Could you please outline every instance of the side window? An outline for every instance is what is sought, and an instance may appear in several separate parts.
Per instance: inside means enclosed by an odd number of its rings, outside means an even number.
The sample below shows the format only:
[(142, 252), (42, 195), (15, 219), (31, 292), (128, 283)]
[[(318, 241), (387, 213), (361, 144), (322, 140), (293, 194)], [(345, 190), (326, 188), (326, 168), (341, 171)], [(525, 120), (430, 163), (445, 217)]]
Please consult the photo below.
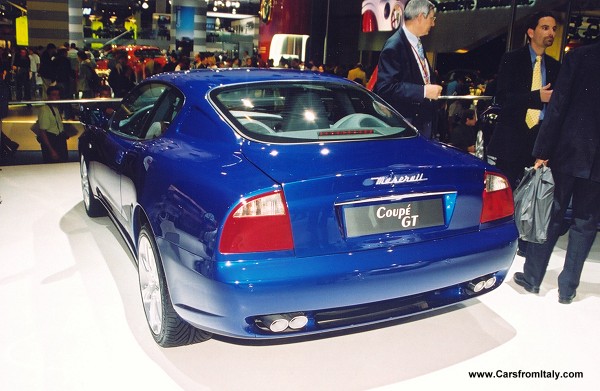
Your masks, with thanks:
[(167, 89), (167, 86), (163, 84), (145, 84), (131, 93), (131, 94), (124, 98), (112, 119), (110, 127), (112, 131), (120, 133), (135, 138), (143, 138), (149, 125), (149, 121), (156, 104)]
[(172, 121), (178, 113), (183, 103), (183, 95), (177, 90), (172, 89), (167, 92), (157, 105), (156, 109), (153, 113), (152, 118), (149, 122), (149, 128), (145, 135), (144, 139), (152, 139), (161, 136), (170, 125)]

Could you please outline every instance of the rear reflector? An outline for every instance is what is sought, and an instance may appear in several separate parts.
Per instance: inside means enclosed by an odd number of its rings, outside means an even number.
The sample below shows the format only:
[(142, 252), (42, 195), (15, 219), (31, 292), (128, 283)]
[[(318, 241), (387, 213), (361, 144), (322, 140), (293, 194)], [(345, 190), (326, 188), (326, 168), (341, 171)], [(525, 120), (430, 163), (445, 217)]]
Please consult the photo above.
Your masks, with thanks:
[(274, 191), (242, 201), (233, 210), (226, 220), (224, 225), (219, 246), (220, 253), (239, 253), (290, 250), (294, 248), (290, 220), (283, 194), (279, 191)]
[(485, 187), (483, 191), (483, 196), (482, 211), (480, 219), (480, 223), (485, 223), (507, 217), (512, 216), (514, 212), (514, 207), (512, 191), (509, 182), (503, 175), (496, 173), (486, 172), (484, 182)]

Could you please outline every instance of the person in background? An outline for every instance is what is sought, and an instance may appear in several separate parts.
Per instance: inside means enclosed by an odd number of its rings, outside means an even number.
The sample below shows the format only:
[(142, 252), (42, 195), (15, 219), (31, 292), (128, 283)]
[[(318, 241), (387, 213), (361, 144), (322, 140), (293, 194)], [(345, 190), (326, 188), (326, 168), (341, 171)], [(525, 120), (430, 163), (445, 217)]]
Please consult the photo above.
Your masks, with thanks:
[[(62, 134), (64, 129), (61, 115), (58, 106), (53, 104), (47, 104), (40, 107), (38, 115), (39, 132), (38, 139), (41, 145), (43, 160), (46, 163), (68, 162), (67, 138)], [(61, 89), (56, 86), (52, 86), (47, 89), (46, 94), (49, 100), (60, 100)]]
[(113, 91), (115, 97), (120, 98), (124, 97), (135, 85), (135, 76), (132, 68), (128, 65), (128, 61), (126, 53), (120, 53), (117, 58), (117, 63), (108, 76), (108, 82)]
[(195, 54), (194, 59), (191, 65), (192, 69), (201, 69), (205, 68), (204, 59), (204, 55), (203, 55), (199, 52)]
[[(110, 102), (103, 102), (101, 101), (94, 104), (94, 106), (100, 109), (100, 117), (96, 119), (98, 120), (101, 125), (106, 125), (112, 116), (118, 103)], [(109, 99), (112, 98), (112, 92), (110, 86), (106, 85), (101, 85), (98, 90), (96, 94), (96, 98), (105, 98)]]
[[(55, 79), (56, 85), (60, 90), (60, 98), (64, 100), (73, 99), (73, 94), (74, 86), (71, 85), (75, 72), (71, 67), (71, 63), (68, 57), (68, 52), (66, 48), (62, 47), (57, 50), (57, 54), (53, 61), (53, 65), (55, 70)], [(72, 106), (69, 104), (65, 104), (61, 106), (64, 117), (68, 119), (74, 119), (74, 112)]]
[(436, 84), (436, 76), (430, 66), (419, 38), (426, 35), (435, 24), (435, 5), (427, 0), (411, 0), (405, 5), (404, 16), (404, 25), (395, 32), (387, 41), (384, 46), (379, 59), (377, 80), (374, 87), (374, 91), (389, 103), (415, 126), (425, 138), (431, 138), (434, 127), (433, 121), (437, 116), (437, 106), (435, 101), (440, 97), (443, 86)]
[(72, 72), (69, 83), (70, 88), (69, 95), (76, 98), (77, 90), (77, 82), (79, 67), (79, 63), (78, 59), (77, 54), (79, 50), (75, 43), (71, 43), (65, 42), (65, 46), (67, 49), (67, 58), (69, 59)]
[(179, 60), (175, 68), (175, 71), (189, 70), (190, 68), (190, 58), (184, 55), (180, 55), (182, 56), (179, 56)]
[(445, 95), (451, 96), (454, 95), (457, 89), (459, 82), (459, 77), (458, 77), (455, 72), (451, 77), (450, 81), (448, 83), (445, 88)]
[(367, 81), (366, 78), (366, 72), (365, 72), (362, 64), (361, 63), (357, 63), (354, 67), (348, 71), (347, 77), (348, 79), (356, 82), (364, 86), (366, 86)]
[(2, 130), (2, 119), (8, 115), (8, 105), (11, 95), (10, 89), (5, 79), (10, 71), (10, 65), (4, 57), (4, 49), (0, 47), (0, 163), (6, 158), (12, 157), (19, 147), (19, 144), (10, 139)]
[(597, 226), (600, 221), (600, 112), (598, 108), (600, 94), (600, 42), (572, 50), (567, 53), (546, 112), (546, 116), (535, 142), (532, 154), (536, 159), (534, 167), (538, 168), (545, 163), (550, 165), (555, 184), (550, 222), (547, 233), (547, 240), (541, 244), (529, 242), (523, 272), (514, 273), (514, 281), (530, 293), (538, 293), (556, 242), (563, 231), (565, 214), (570, 202), (572, 203), (572, 217), (563, 269), (558, 277), (558, 302), (564, 304), (570, 304), (575, 297), (585, 262), (597, 235)]
[(75, 43), (71, 43), (65, 42), (64, 45), (67, 49), (67, 56), (69, 59), (71, 63), (71, 68), (73, 69), (77, 69), (78, 65), (77, 52), (78, 54), (79, 50), (76, 45)]
[(214, 54), (212, 54), (206, 57), (206, 67), (209, 69), (217, 69), (217, 62), (216, 58)]
[[(527, 35), (529, 43), (523, 47), (505, 54), (502, 58), (498, 75), (496, 102), (501, 105), (501, 111), (487, 150), (488, 160), (491, 164), (495, 164), (506, 176), (514, 191), (524, 175), (524, 168), (533, 166), (534, 160), (531, 154), (540, 125), (544, 119), (544, 109), (552, 94), (552, 88), (560, 68), (560, 63), (545, 53), (546, 49), (553, 44), (557, 27), (556, 20), (551, 12), (541, 11), (533, 14), (528, 21)], [(526, 253), (527, 242), (520, 240), (518, 254), (523, 257)], [(538, 77), (534, 80), (533, 73), (534, 69)], [(534, 81), (539, 81), (535, 87)]]
[(250, 59), (250, 65), (251, 63), (251, 56), (250, 56), (248, 51), (247, 50), (243, 52), (242, 58), (242, 62), (245, 64), (249, 63), (248, 62), (248, 59)]
[(77, 83), (77, 88), (78, 96), (81, 92), (81, 98), (86, 99), (95, 97), (94, 88), (92, 80), (95, 73), (95, 70), (90, 60), (87, 55), (84, 51), (80, 51), (76, 54), (79, 62), (79, 69)]
[[(465, 110), (469, 109), (471, 105), (471, 101), (466, 99), (449, 99), (447, 103), (448, 105), (446, 119), (448, 132), (451, 136), (453, 129), (461, 123), (462, 114)], [(463, 82), (457, 83), (457, 88), (452, 95), (455, 96), (462, 96), (469, 95), (469, 86)]]
[(176, 68), (178, 64), (178, 58), (177, 53), (173, 52), (169, 54), (167, 63), (165, 65), (162, 70), (162, 72), (170, 72), (175, 71)]
[(49, 86), (55, 81), (56, 77), (56, 72), (53, 61), (56, 55), (57, 47), (52, 43), (48, 43), (48, 44), (43, 52), (40, 57), (40, 67), (37, 69), (42, 79), (43, 84), (42, 89), (42, 99), (47, 101), (47, 97), (46, 93)]
[(472, 109), (466, 109), (461, 114), (460, 124), (454, 128), (451, 133), (451, 144), (456, 147), (466, 152), (475, 153), (475, 146), (477, 131), (477, 117), (475, 111)]
[(30, 77), (31, 67), (29, 56), (26, 48), (20, 48), (16, 57), (13, 62), (13, 69), (15, 73), (16, 91), (15, 95), (17, 101), (26, 100), (26, 101), (31, 100), (31, 81)]
[(29, 53), (28, 51), (30, 62), (30, 78), (31, 88), (30, 86), (32, 92), (31, 96), (35, 98), (41, 98), (41, 91), (37, 86), (41, 87), (41, 82), (38, 86), (38, 78), (39, 80), (38, 70), (40, 62), (40, 58), (38, 54), (37, 49), (29, 48)]

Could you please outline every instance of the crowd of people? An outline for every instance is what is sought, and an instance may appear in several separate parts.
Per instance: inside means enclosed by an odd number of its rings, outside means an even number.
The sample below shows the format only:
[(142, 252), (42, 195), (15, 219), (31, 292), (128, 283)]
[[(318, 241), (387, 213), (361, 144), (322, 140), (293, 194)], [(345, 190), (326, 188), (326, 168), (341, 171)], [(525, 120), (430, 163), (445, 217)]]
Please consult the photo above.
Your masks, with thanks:
[[(96, 61), (100, 53), (78, 48), (75, 43), (66, 42), (60, 47), (51, 42), (45, 47), (18, 48), (14, 50), (0, 48), (0, 71), (2, 75), (2, 87), (8, 91), (9, 100), (17, 101), (46, 100), (48, 86), (58, 86), (61, 91), (61, 99), (88, 98), (97, 96), (98, 82), (95, 75)], [(256, 55), (250, 54), (246, 51), (238, 57), (206, 52), (201, 52), (189, 55), (173, 50), (167, 52), (165, 65), (151, 59), (145, 59), (142, 73), (137, 75), (128, 62), (128, 56), (125, 51), (115, 54), (108, 65), (110, 72), (108, 78), (100, 80), (100, 84), (110, 85), (114, 97), (122, 97), (141, 79), (158, 73), (194, 69), (240, 68), (246, 67), (259, 68), (284, 68), (324, 72), (346, 77), (366, 86), (373, 67), (365, 67), (360, 63), (353, 66), (337, 64), (322, 64), (312, 60), (305, 62), (295, 58), (281, 58), (276, 66), (273, 58), (265, 61)]]
[(8, 91), (9, 100), (26, 101), (41, 99), (46, 100), (48, 86), (58, 86), (61, 91), (61, 99), (70, 99), (79, 97), (83, 94), (89, 97), (89, 90), (85, 79), (91, 77), (87, 69), (94, 70), (95, 66), (94, 57), (89, 50), (78, 49), (74, 43), (70, 44), (66, 42), (63, 46), (58, 47), (51, 42), (45, 47), (20, 47), (14, 50), (0, 48), (0, 61), (1, 83), (2, 88)]

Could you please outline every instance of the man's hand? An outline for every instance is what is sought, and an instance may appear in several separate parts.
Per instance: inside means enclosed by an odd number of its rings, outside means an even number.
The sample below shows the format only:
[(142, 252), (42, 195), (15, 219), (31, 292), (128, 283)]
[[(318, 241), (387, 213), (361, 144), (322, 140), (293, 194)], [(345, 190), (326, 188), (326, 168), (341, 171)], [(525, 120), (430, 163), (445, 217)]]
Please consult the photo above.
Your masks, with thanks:
[(51, 160), (54, 161), (58, 162), (60, 159), (60, 155), (52, 148), (50, 148), (50, 150)]
[(540, 98), (543, 103), (548, 103), (551, 97), (553, 90), (550, 89), (551, 84), (549, 82), (547, 85), (542, 87), (540, 90)]
[(534, 164), (534, 169), (536, 169), (536, 170), (542, 166), (542, 165), (546, 166), (548, 162), (547, 158), (546, 160), (545, 160), (537, 158)]
[(425, 85), (425, 97), (428, 99), (435, 100), (439, 99), (440, 96), (442, 91), (442, 86), (434, 84), (429, 84)]

